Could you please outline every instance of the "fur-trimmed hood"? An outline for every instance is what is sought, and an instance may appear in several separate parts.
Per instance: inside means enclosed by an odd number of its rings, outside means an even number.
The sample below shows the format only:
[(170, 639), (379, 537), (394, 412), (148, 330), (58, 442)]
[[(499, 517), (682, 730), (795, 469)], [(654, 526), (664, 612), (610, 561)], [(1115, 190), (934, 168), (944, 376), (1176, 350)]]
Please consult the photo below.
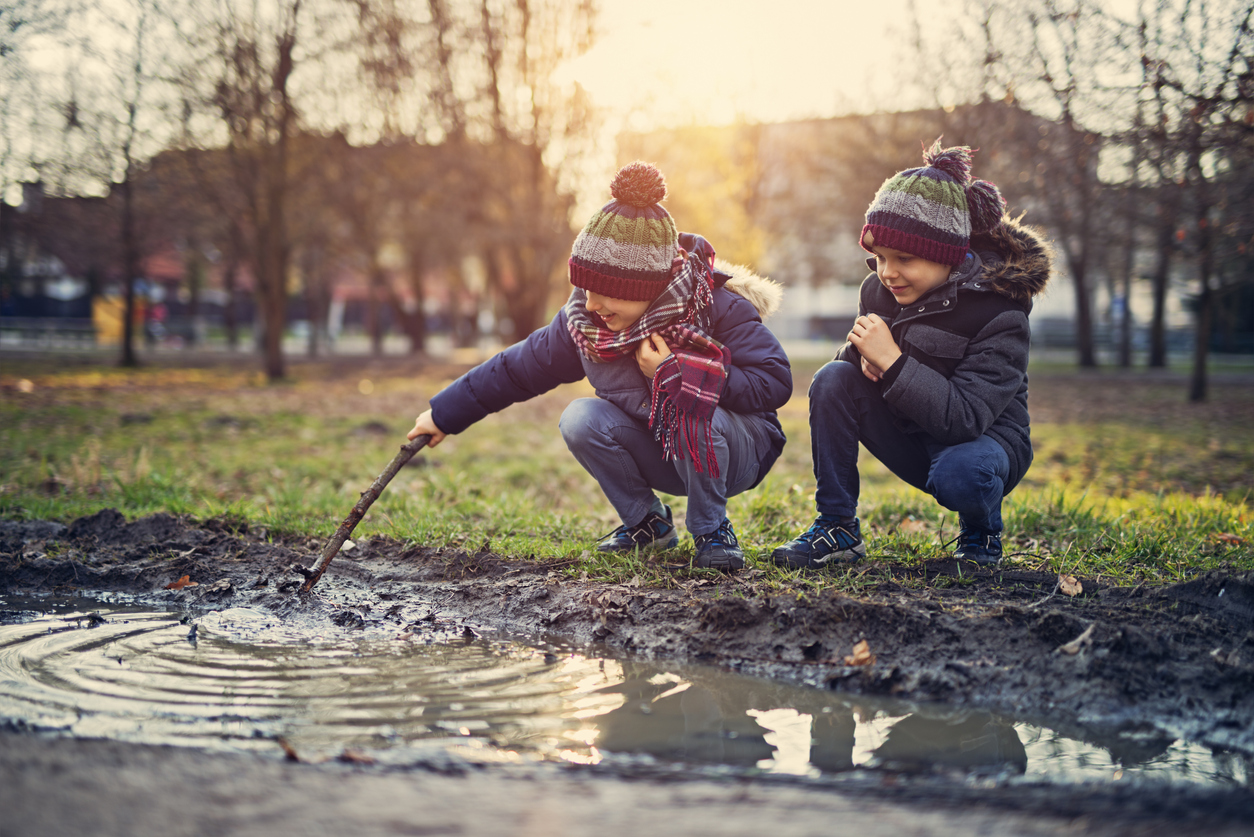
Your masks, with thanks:
[(991, 231), (973, 236), (969, 247), (978, 254), (983, 262), (983, 276), (995, 291), (1025, 306), (1045, 289), (1052, 272), (1053, 250), (1041, 231), (1020, 223), (1021, 218), (1008, 218)]
[(744, 265), (733, 264), (721, 259), (716, 258), (714, 262), (715, 281), (726, 277), (721, 286), (744, 298), (754, 306), (764, 321), (779, 309), (782, 300), (783, 288), (779, 283), (759, 275)]

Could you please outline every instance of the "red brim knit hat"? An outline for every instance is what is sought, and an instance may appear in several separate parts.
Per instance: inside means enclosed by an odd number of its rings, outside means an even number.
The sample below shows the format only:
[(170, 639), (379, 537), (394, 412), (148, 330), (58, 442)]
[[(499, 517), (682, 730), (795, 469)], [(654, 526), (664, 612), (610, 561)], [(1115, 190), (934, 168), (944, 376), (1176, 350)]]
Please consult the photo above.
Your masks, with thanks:
[(612, 200), (595, 213), (575, 240), (569, 262), (570, 279), (573, 285), (611, 298), (638, 301), (652, 301), (663, 291), (671, 279), (671, 266), (678, 248), (678, 232), (673, 220), (660, 203), (667, 195), (663, 177), (656, 167), (648, 163), (634, 162), (620, 169), (611, 185)]
[(885, 180), (868, 208), (859, 244), (870, 252), (865, 242), (868, 231), (873, 235), (874, 245), (893, 249), (945, 265), (958, 266), (966, 257), (972, 232), (984, 232), (996, 226), (1004, 218), (1005, 202), (996, 186), (986, 181), (972, 179), (970, 173), (972, 149), (961, 146), (942, 150), (939, 139), (924, 153), (925, 167), (903, 170)]

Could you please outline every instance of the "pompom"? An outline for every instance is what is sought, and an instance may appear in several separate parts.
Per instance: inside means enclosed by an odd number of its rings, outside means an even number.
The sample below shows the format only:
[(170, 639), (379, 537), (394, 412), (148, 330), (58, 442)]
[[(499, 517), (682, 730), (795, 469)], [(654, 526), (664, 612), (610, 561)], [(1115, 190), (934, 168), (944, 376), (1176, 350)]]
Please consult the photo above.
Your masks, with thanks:
[(982, 180), (974, 180), (967, 189), (967, 200), (973, 234), (988, 232), (997, 226), (1004, 219), (1006, 202), (998, 189), (993, 183)]
[(958, 146), (946, 149), (941, 147), (941, 138), (939, 137), (924, 153), (924, 161), (929, 166), (937, 168), (954, 178), (961, 185), (965, 186), (971, 180), (972, 149), (965, 146)]
[(653, 164), (637, 161), (626, 165), (619, 170), (610, 186), (612, 196), (618, 201), (637, 208), (646, 208), (660, 203), (666, 196), (666, 185), (662, 174)]

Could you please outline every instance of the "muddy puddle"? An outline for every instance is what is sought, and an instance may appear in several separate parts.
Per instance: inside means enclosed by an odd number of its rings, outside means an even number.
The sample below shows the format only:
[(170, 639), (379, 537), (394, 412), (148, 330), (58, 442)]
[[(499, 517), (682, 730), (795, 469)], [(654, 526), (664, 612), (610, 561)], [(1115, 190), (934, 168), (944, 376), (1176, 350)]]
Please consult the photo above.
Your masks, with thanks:
[(1081, 740), (1020, 719), (982, 711), (851, 695), (748, 677), (719, 668), (591, 655), (554, 643), (527, 643), (447, 628), (342, 630), (289, 624), (259, 609), (239, 607), (195, 615), (103, 600), (0, 597), (0, 725), (76, 737), (191, 746), (209, 750), (297, 755), (303, 760), (348, 758), (401, 763), (414, 748), (442, 748), (493, 760), (535, 760), (590, 764), (689, 764), (736, 773), (831, 777), (876, 771), (943, 776), (969, 782), (1128, 783), (1159, 781), (1205, 788), (1250, 788), (1254, 783), (1248, 759), (1177, 740)]

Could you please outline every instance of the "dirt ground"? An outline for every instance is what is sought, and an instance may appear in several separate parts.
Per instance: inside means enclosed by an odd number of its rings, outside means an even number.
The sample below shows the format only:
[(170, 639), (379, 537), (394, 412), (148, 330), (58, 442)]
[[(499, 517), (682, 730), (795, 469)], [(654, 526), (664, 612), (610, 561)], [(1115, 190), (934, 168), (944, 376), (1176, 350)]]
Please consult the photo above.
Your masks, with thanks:
[[(14, 595), (109, 591), (136, 594), (148, 602), (207, 610), (235, 606), (263, 607), (283, 617), (330, 619), (342, 627), (391, 624), (417, 631), (434, 624), (560, 637), (571, 644), (661, 660), (710, 663), (788, 682), (921, 702), (937, 701), (1007, 713), (1135, 759), (1180, 738), (1254, 759), (1254, 576), (1211, 574), (1167, 588), (1088, 588), (1074, 598), (1056, 590), (1056, 577), (1011, 569), (987, 571), (938, 561), (922, 569), (935, 582), (920, 588), (901, 576), (855, 598), (832, 594), (766, 592), (751, 572), (686, 579), (670, 590), (572, 581), (552, 567), (483, 553), (422, 548), (376, 537), (337, 557), (311, 597), (301, 599), (299, 567), (311, 567), (324, 544), (310, 540), (278, 541), (225, 520), (196, 524), (163, 514), (130, 523), (108, 509), (70, 524), (0, 521), (0, 590)], [(717, 778), (699, 773), (631, 773), (550, 765), (416, 768), (304, 763), (0, 732), (0, 834), (550, 834), (741, 833), (829, 834), (834, 825), (874, 834), (1101, 834), (1248, 833), (1254, 798), (1249, 792), (1104, 786), (975, 786), (952, 782), (867, 780), (832, 783)], [(876, 659), (867, 665), (847, 665), (845, 658), (864, 639)], [(177, 591), (164, 588), (184, 574), (199, 583)]]

